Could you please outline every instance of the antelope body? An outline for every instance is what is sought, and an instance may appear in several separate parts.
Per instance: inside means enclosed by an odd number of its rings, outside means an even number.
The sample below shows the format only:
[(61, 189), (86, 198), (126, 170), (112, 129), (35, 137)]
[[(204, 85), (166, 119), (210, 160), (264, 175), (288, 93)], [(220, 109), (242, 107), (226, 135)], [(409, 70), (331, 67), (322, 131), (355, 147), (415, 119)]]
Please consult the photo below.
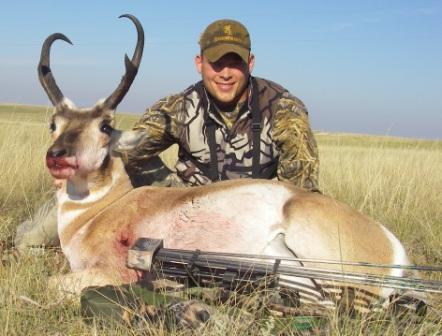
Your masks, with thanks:
[[(140, 63), (143, 49), (143, 31), (137, 19), (129, 15), (124, 15), (135, 23), (138, 33), (137, 46), (131, 61), (126, 57), (126, 73), (117, 89), (111, 96), (88, 109), (79, 109), (63, 96), (50, 72), (49, 57), (51, 44), (57, 39), (69, 40), (62, 34), (51, 35), (44, 43), (39, 68), (39, 79), (55, 107), (51, 125), (54, 142), (47, 152), (47, 165), (52, 177), (64, 180), (58, 191), (58, 230), (62, 249), (70, 264), (72, 272), (58, 280), (57, 287), (78, 294), (85, 286), (128, 283), (138, 281), (143, 274), (126, 266), (128, 248), (140, 237), (160, 238), (170, 248), (271, 255), (276, 256), (367, 262), (385, 264), (410, 264), (402, 244), (385, 227), (335, 199), (316, 193), (309, 192), (286, 183), (266, 180), (230, 180), (201, 187), (183, 188), (164, 188), (147, 186), (133, 189), (122, 161), (112, 150), (115, 146), (128, 147), (135, 145), (142, 133), (121, 132), (112, 128), (114, 110), (130, 87)], [(288, 277), (280, 280), (299, 290), (303, 301), (329, 302), (323, 290), (330, 284), (310, 279)], [(369, 294), (370, 298), (388, 298), (393, 290), (361, 286), (359, 290)], [(402, 275), (403, 270), (386, 268), (376, 271), (381, 275)], [(357, 266), (339, 266), (338, 270), (357, 271)]]

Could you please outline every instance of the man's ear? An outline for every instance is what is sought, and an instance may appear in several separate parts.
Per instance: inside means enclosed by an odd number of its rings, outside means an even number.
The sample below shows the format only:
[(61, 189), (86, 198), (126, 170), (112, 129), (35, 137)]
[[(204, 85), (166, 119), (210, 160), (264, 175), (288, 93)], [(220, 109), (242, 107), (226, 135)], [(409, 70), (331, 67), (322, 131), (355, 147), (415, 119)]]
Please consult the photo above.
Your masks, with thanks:
[(195, 58), (195, 65), (198, 72), (199, 73), (201, 74), (202, 70), (201, 67), (202, 69), (202, 56), (200, 55), (196, 55)]
[(253, 70), (255, 63), (255, 58), (254, 54), (250, 53), (249, 57), (248, 66), (249, 73), (251, 74)]

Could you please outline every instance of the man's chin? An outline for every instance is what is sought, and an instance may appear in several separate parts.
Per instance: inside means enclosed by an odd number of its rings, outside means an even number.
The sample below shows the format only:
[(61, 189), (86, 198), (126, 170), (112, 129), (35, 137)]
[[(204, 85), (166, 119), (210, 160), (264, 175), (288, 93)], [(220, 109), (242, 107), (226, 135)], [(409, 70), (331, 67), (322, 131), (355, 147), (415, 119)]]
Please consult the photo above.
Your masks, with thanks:
[(222, 91), (218, 92), (216, 98), (220, 103), (229, 105), (230, 104), (234, 103), (234, 101), (238, 100), (238, 97), (236, 97), (235, 93), (232, 89), (232, 91)]
[(212, 96), (213, 99), (216, 105), (223, 110), (225, 110), (223, 109), (229, 110), (235, 107), (238, 103), (238, 98), (233, 95), (222, 95), (218, 94), (216, 97)]

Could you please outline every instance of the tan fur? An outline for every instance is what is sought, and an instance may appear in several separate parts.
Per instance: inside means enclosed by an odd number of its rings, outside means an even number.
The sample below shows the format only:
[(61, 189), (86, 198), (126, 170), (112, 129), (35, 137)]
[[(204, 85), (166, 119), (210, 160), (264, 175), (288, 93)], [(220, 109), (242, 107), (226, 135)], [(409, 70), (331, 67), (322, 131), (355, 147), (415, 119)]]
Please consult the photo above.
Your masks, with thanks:
[[(80, 203), (73, 201), (60, 204), (60, 212), (65, 213), (77, 210), (87, 210), (69, 225), (66, 229), (59, 233), (62, 245), (68, 243), (72, 238), (74, 234), (78, 232), (83, 226), (95, 217), (102, 211), (106, 211), (111, 204), (120, 199), (127, 193), (133, 189), (127, 175), (124, 172), (118, 183), (112, 188), (112, 192), (106, 195), (106, 197), (89, 203)], [(106, 185), (110, 178), (109, 174), (106, 178), (99, 179), (95, 186), (95, 190), (99, 185), (103, 186)], [(110, 162), (111, 165), (116, 164), (123, 166), (120, 160)], [(66, 193), (66, 185), (65, 183), (59, 192)], [(111, 166), (107, 172), (107, 173), (112, 172), (113, 167)], [(119, 167), (120, 171), (125, 168)]]
[[(269, 226), (267, 233), (282, 232), (286, 235), (286, 244), (298, 257), (334, 260), (361, 261), (390, 264), (394, 261), (392, 246), (378, 224), (340, 202), (316, 193), (308, 192), (279, 182), (242, 180), (224, 182), (203, 187), (187, 188), (171, 188), (143, 187), (128, 191), (128, 180), (123, 178), (120, 185), (115, 186), (110, 194), (93, 204), (83, 205), (88, 210), (74, 219), (60, 235), (63, 246), (68, 246), (67, 257), (74, 261), (81, 256), (82, 263), (72, 262), (73, 270), (87, 274), (87, 269), (101, 269), (102, 276), (113, 283), (127, 282), (137, 280), (139, 274), (124, 267), (128, 248), (140, 237), (164, 238), (166, 247), (242, 253), (261, 253), (270, 237), (255, 237), (254, 232), (243, 232), (264, 225), (257, 216), (256, 223), (244, 223), (243, 228), (237, 227), (239, 222), (229, 223), (229, 217), (235, 214), (226, 214), (226, 219), (217, 210), (215, 205), (211, 212), (204, 208), (198, 209), (198, 203), (209, 204), (212, 197), (215, 201), (224, 194), (234, 197), (235, 193), (257, 185), (286, 192), (291, 195), (282, 205), (281, 212), (284, 219)], [(124, 169), (118, 159), (113, 158), (110, 167)], [(63, 205), (60, 212), (75, 208), (71, 205)], [(365, 287), (375, 295), (380, 294), (377, 289)], [(198, 218), (198, 212), (208, 212), (203, 219)], [(81, 230), (87, 228), (80, 238), (74, 236)], [(354, 271), (355, 267), (345, 267), (345, 271)], [(181, 217), (188, 216), (187, 221), (179, 222)], [(379, 273), (387, 274), (389, 270), (383, 270)], [(261, 197), (261, 194), (248, 197)], [(125, 240), (124, 244), (117, 239)], [(119, 244), (121, 249), (115, 248)]]
[[(65, 149), (67, 162), (76, 165), (75, 173), (69, 173), (58, 192), (59, 208), (59, 234), (62, 248), (71, 265), (72, 273), (55, 281), (56, 287), (64, 291), (79, 293), (85, 286), (134, 282), (140, 279), (141, 273), (126, 267), (127, 250), (141, 237), (164, 239), (165, 247), (191, 250), (196, 249), (211, 251), (257, 254), (276, 254), (286, 257), (292, 257), (391, 264), (396, 263), (408, 263), (403, 247), (380, 224), (342, 203), (318, 193), (312, 193), (287, 183), (264, 180), (235, 180), (221, 182), (201, 187), (179, 188), (144, 187), (133, 189), (120, 158), (112, 155), (113, 144), (122, 139), (138, 139), (129, 135), (123, 138), (116, 130), (109, 134), (102, 131), (101, 125), (114, 117), (110, 111), (97, 112), (97, 107), (87, 110), (67, 112), (64, 106), (61, 119), (55, 109), (54, 121), (60, 120), (54, 133), (54, 143), (48, 151), (49, 160), (59, 160), (54, 156), (60, 148)], [(305, 301), (316, 300), (326, 302), (327, 298), (322, 296), (324, 292), (335, 293), (334, 284), (290, 277), (281, 281), (301, 283), (305, 286), (300, 292)], [(357, 286), (368, 302), (377, 297), (387, 297), (391, 292), (368, 286)], [(357, 267), (323, 266), (332, 269), (346, 271), (367, 271)], [(392, 275), (390, 269), (379, 269), (375, 272), (380, 275)], [(316, 288), (319, 283), (323, 286), (323, 292)], [(306, 267), (319, 267), (307, 262)]]
[[(382, 226), (351, 208), (331, 198), (304, 190), (287, 183), (263, 180), (235, 180), (221, 182), (202, 187), (176, 188), (144, 187), (133, 189), (120, 158), (110, 155), (119, 133), (105, 134), (100, 127), (114, 118), (110, 111), (97, 112), (97, 107), (87, 110), (67, 112), (65, 106), (60, 113), (55, 109), (54, 121), (59, 120), (54, 136), (54, 143), (48, 151), (49, 158), (61, 149), (65, 149), (67, 162), (76, 165), (75, 172), (69, 175), (58, 192), (59, 208), (59, 234), (62, 248), (70, 263), (73, 273), (56, 281), (58, 288), (77, 293), (86, 286), (124, 283), (137, 281), (141, 274), (126, 267), (127, 251), (139, 237), (159, 238), (164, 240), (165, 247), (184, 249), (257, 254), (281, 254), (286, 257), (293, 257), (349, 261), (358, 261), (387, 264), (408, 262), (403, 249), (398, 242), (394, 243)], [(359, 286), (361, 292), (370, 293), (369, 297), (385, 296), (389, 293), (373, 287)], [(315, 291), (315, 283), (308, 279), (294, 280), (301, 281), (309, 291)], [(356, 267), (326, 266), (330, 268), (346, 271), (362, 271)], [(324, 284), (324, 291), (334, 292), (332, 284)], [(390, 269), (379, 269), (376, 273), (390, 275)], [(283, 240), (274, 240), (282, 234)], [(318, 291), (313, 297), (322, 296)], [(304, 266), (318, 267), (308, 263)], [(59, 160), (55, 157), (49, 160)]]

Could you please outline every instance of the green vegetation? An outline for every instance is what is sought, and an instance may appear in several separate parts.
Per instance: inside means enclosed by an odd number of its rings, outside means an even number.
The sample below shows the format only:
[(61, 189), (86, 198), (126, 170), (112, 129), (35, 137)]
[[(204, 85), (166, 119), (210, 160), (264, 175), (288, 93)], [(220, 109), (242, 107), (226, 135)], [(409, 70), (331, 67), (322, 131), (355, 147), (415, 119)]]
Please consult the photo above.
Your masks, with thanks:
[[(134, 335), (138, 332), (125, 326), (106, 327), (95, 323), (85, 324), (80, 316), (78, 303), (60, 302), (55, 294), (45, 289), (49, 275), (67, 271), (69, 266), (58, 250), (43, 251), (37, 255), (23, 257), (18, 260), (7, 258), (6, 251), (11, 247), (15, 229), (18, 223), (33, 216), (35, 209), (53, 194), (51, 179), (45, 169), (44, 157), (50, 141), (47, 123), (52, 109), (44, 107), (9, 105), (0, 105), (0, 253), (5, 262), (0, 268), (0, 335)], [(317, 133), (321, 163), (321, 188), (325, 193), (345, 202), (383, 223), (399, 237), (417, 264), (442, 265), (442, 141), (428, 141), (386, 137)], [(329, 317), (328, 335), (398, 335), (402, 330), (405, 335), (434, 335), (442, 333), (442, 321), (433, 321), (434, 316), (430, 315), (424, 322), (417, 324), (410, 323), (399, 328), (396, 321), (386, 321), (383, 316), (364, 323), (357, 319)], [(240, 321), (235, 325), (219, 330), (219, 326), (208, 326), (199, 334), (273, 334), (271, 327), (276, 320), (269, 318), (249, 325)], [(127, 129), (137, 120), (137, 116), (119, 115), (116, 124), (121, 128)], [(160, 335), (167, 333), (161, 328), (150, 327), (149, 334)], [(440, 297), (431, 298), (440, 312), (442, 305)], [(171, 163), (174, 154), (169, 152), (164, 158)], [(295, 330), (285, 330), (286, 334), (298, 334)]]

